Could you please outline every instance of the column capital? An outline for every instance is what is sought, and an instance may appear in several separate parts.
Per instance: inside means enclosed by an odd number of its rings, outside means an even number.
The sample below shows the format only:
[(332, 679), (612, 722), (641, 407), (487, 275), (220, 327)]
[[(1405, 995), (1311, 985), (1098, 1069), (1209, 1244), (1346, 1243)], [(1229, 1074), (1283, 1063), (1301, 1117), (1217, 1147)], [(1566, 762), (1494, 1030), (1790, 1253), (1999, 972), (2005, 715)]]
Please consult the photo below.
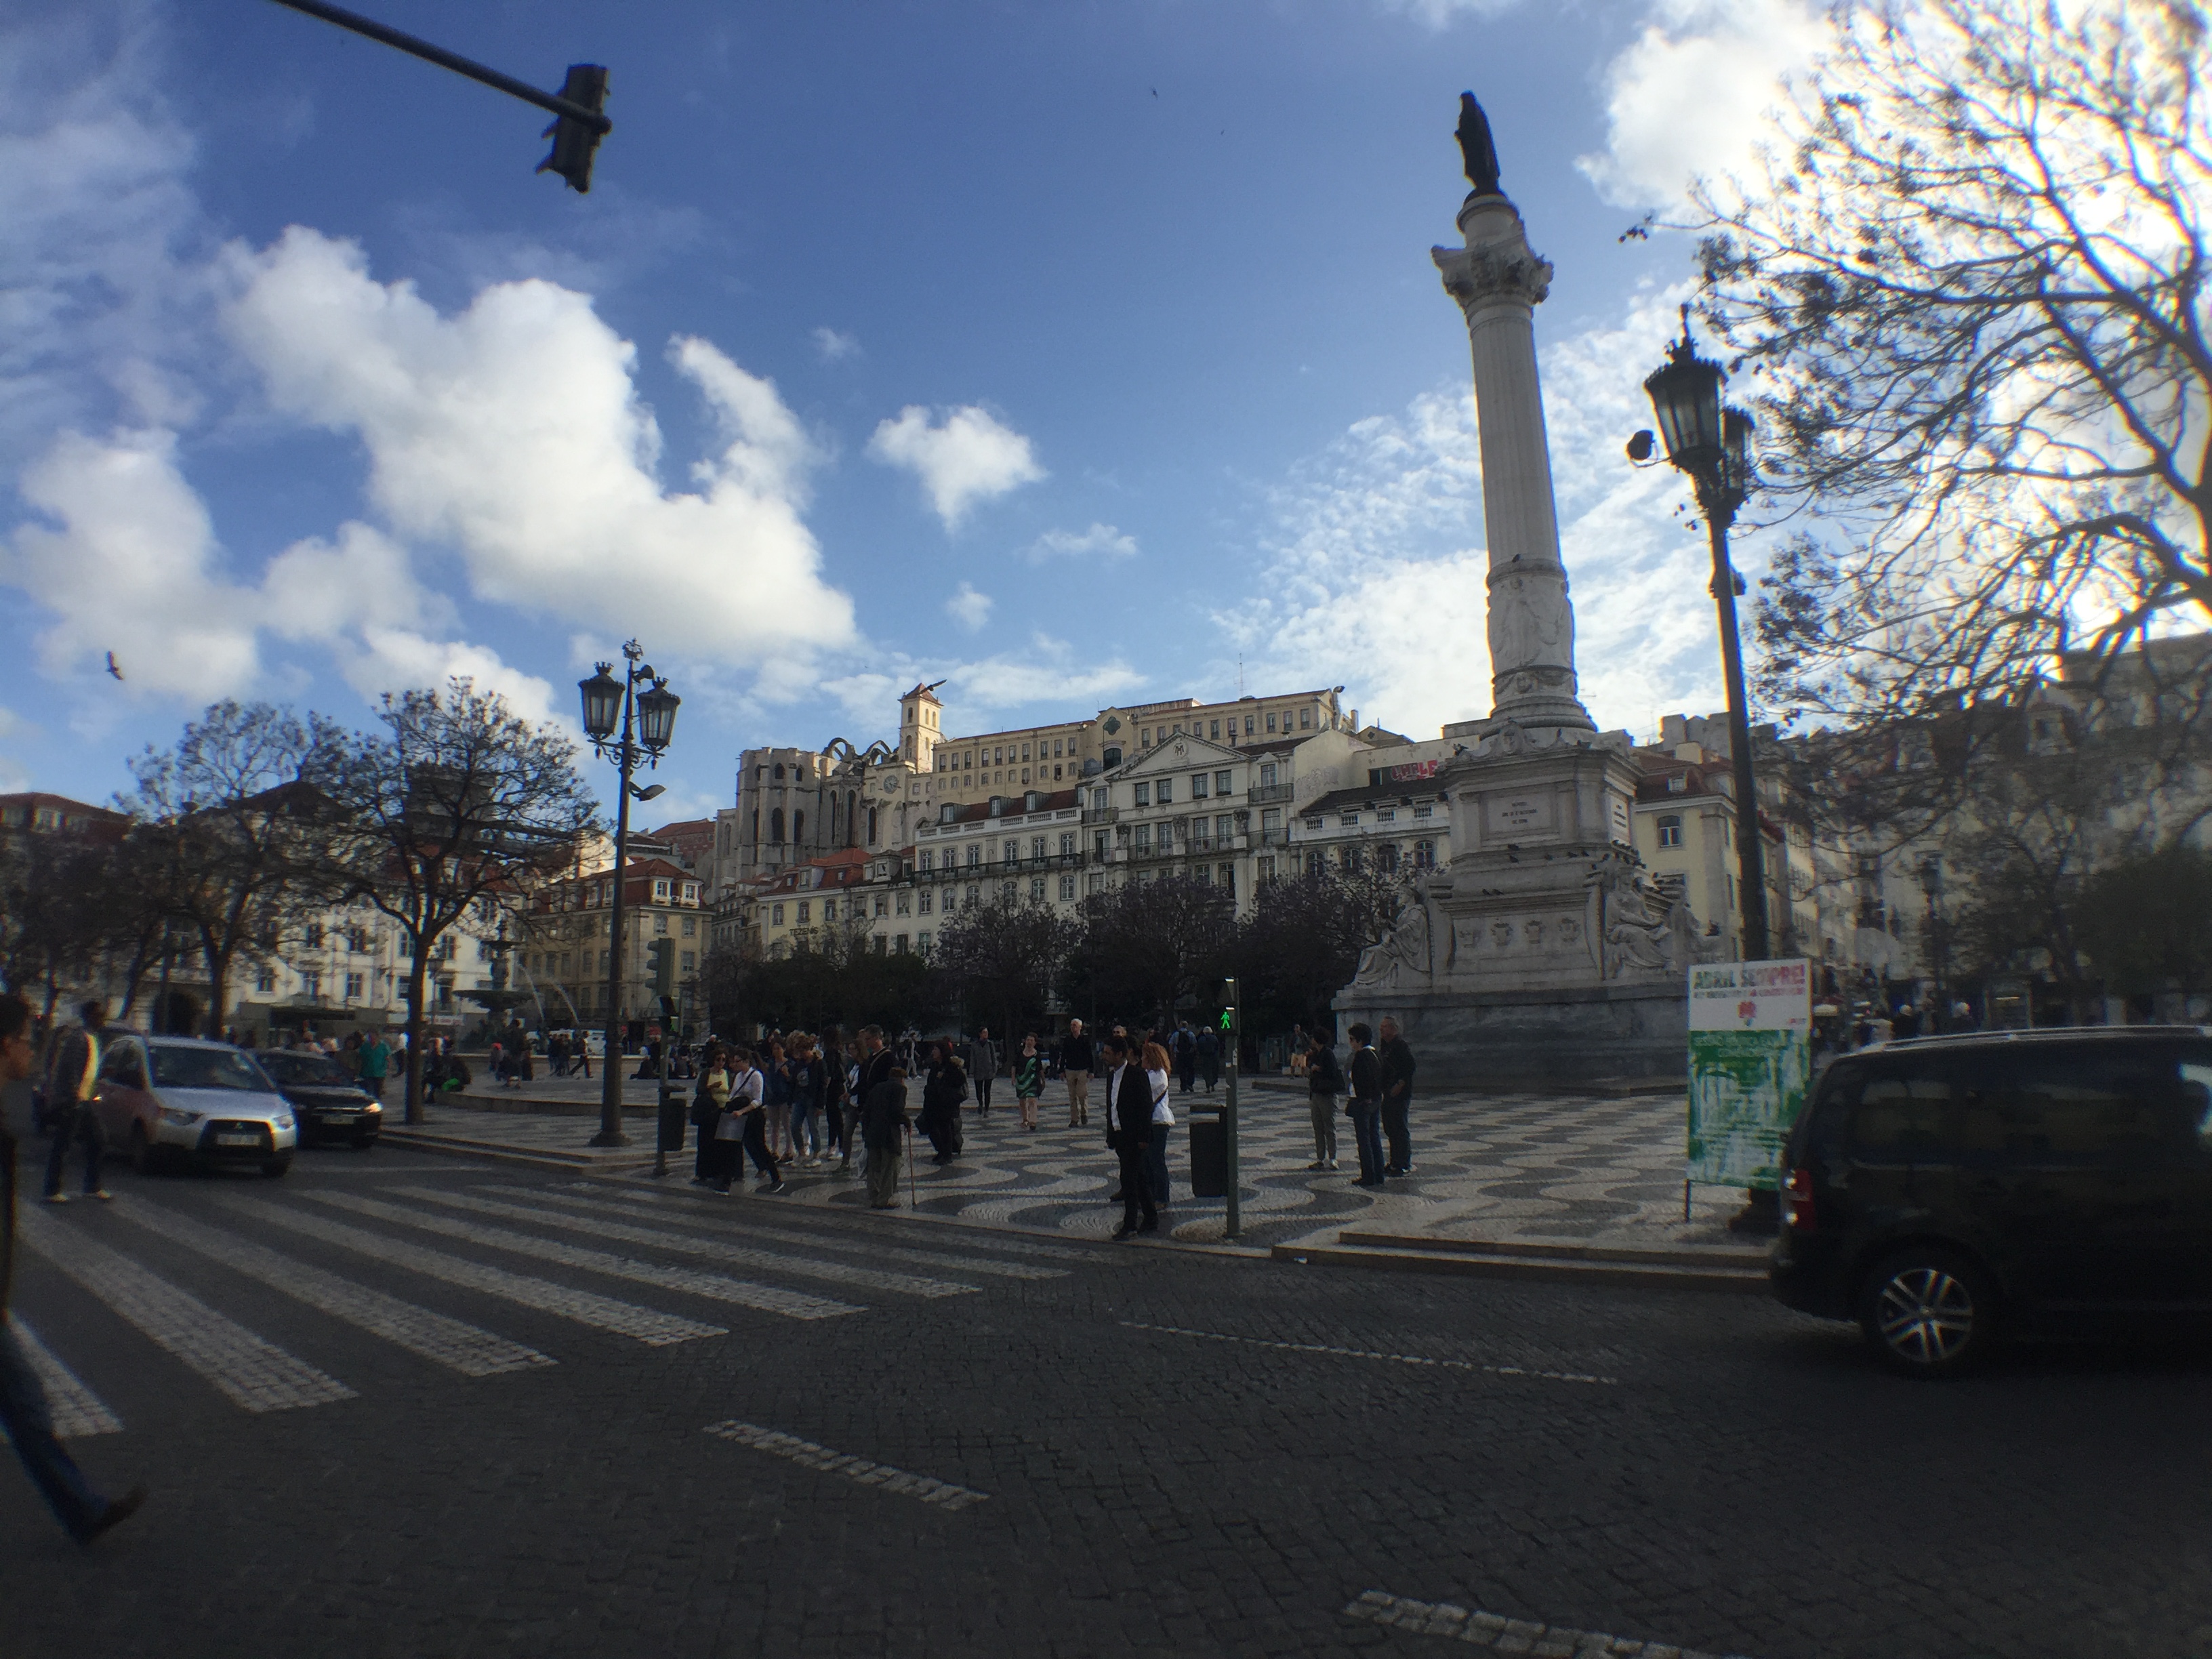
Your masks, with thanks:
[(1518, 242), (1471, 248), (1434, 247), (1431, 256), (1441, 274), (1444, 288), (1465, 311), (1471, 311), (1488, 301), (1502, 299), (1533, 307), (1547, 299), (1554, 266)]

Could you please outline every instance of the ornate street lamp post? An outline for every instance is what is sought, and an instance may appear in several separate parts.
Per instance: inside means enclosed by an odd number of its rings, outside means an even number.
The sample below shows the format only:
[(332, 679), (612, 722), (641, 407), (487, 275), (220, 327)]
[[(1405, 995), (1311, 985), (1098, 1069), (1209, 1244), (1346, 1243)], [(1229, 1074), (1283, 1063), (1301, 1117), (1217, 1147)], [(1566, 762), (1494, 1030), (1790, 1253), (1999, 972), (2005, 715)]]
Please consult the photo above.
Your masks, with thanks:
[[(1729, 722), (1744, 960), (1762, 960), (1769, 954), (1769, 934), (1763, 851), (1735, 603), (1743, 588), (1729, 559), (1728, 532), (1749, 492), (1753, 470), (1752, 417), (1742, 410), (1722, 405), (1720, 393), (1728, 376), (1719, 364), (1695, 354), (1685, 305), (1682, 338), (1670, 346), (1668, 362), (1645, 380), (1669, 462), (1692, 478), (1709, 533)], [(1642, 464), (1652, 455), (1652, 434), (1642, 430), (1627, 446), (1631, 459)]]
[(630, 1144), (623, 1129), (622, 1030), (625, 941), (623, 927), (625, 872), (629, 800), (650, 800), (663, 793), (663, 785), (641, 787), (633, 782), (633, 773), (641, 758), (653, 767), (669, 744), (680, 699), (666, 689), (666, 680), (641, 661), (641, 647), (635, 639), (624, 644), (625, 672), (619, 679), (612, 674), (613, 663), (599, 662), (593, 678), (580, 682), (584, 726), (597, 753), (617, 764), (620, 778), (610, 924), (610, 946), (600, 1129), (588, 1144), (606, 1148)]

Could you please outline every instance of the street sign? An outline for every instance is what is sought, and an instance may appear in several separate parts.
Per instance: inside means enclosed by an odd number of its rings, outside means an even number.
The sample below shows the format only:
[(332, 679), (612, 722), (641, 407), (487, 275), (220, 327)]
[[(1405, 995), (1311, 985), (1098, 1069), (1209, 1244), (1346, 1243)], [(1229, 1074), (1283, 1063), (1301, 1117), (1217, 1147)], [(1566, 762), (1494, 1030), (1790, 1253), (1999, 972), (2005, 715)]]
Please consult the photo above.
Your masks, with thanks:
[(1771, 1189), (1778, 1188), (1782, 1147), (1805, 1100), (1811, 1069), (1810, 962), (1794, 960), (1694, 965), (1689, 971), (1689, 1075), (1686, 1182)]

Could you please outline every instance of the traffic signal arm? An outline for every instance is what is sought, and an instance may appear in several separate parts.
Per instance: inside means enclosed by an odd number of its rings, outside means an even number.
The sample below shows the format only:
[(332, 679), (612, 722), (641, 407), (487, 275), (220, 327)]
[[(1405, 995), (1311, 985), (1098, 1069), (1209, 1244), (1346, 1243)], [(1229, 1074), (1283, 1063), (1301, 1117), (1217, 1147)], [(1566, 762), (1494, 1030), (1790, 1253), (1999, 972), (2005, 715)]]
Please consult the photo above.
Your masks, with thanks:
[(324, 0), (276, 0), (279, 3), (390, 46), (541, 107), (560, 118), (548, 133), (556, 137), (555, 150), (538, 169), (558, 171), (579, 191), (588, 191), (591, 166), (598, 142), (611, 131), (611, 122), (601, 111), (606, 94), (607, 70), (600, 65), (571, 65), (562, 94), (551, 94), (414, 36)]

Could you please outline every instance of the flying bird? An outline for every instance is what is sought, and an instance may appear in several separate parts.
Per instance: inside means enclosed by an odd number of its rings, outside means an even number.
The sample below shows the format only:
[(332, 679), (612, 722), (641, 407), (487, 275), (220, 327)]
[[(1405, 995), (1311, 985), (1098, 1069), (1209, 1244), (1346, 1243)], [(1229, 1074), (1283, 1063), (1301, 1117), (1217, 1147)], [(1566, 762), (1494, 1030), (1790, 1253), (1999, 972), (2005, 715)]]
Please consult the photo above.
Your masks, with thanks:
[(1158, 96), (1157, 88), (1151, 88), (1151, 95), (1157, 99)]
[(116, 661), (113, 653), (110, 651), (106, 653), (106, 668), (107, 672), (119, 683), (125, 678)]

